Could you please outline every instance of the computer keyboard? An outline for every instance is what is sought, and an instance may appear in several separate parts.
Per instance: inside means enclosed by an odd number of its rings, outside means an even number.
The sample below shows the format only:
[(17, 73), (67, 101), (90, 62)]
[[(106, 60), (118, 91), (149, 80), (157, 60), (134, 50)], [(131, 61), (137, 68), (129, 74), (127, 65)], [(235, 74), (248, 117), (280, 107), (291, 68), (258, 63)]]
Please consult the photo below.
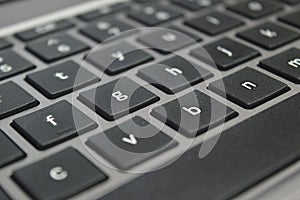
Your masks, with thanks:
[[(0, 185), (0, 199), (14, 199), (14, 194), (3, 183), (8, 183), (19, 189), (22, 199), (94, 199), (95, 194), (100, 200), (137, 199), (153, 200), (172, 199), (222, 199), (239, 198), (252, 187), (299, 160), (299, 137), (298, 122), (300, 110), (297, 85), (300, 81), (300, 61), (299, 36), (300, 0), (257, 0), (230, 2), (218, 0), (134, 0), (129, 2), (116, 4), (81, 13), (73, 18), (59, 19), (0, 39), (0, 173), (5, 179)], [(199, 159), (200, 143), (209, 141), (225, 129), (216, 145), (206, 157)], [(157, 165), (162, 166), (180, 154), (184, 154), (162, 169), (132, 178), (127, 172), (140, 172), (139, 167), (146, 167), (148, 172)], [(287, 130), (286, 135), (280, 130)]]

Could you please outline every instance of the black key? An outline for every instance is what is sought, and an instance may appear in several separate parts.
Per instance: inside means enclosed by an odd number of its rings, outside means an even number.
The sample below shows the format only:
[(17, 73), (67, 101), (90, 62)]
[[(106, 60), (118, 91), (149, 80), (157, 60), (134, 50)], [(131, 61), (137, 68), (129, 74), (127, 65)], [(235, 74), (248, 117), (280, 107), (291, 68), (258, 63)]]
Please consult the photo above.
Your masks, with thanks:
[(78, 53), (86, 50), (90, 48), (87, 45), (80, 41), (68, 35), (61, 35), (63, 36), (54, 37), (33, 42), (29, 43), (26, 48), (31, 52), (44, 61), (48, 63), (53, 62), (58, 60)]
[(295, 5), (300, 3), (300, 0), (280, 0), (283, 2), (291, 5)]
[(299, 33), (294, 31), (272, 23), (267, 22), (263, 24), (245, 31), (238, 33), (238, 36), (246, 40), (264, 48), (268, 50), (272, 50), (278, 48), (291, 42), (299, 38)]
[(114, 5), (106, 6), (102, 7), (97, 10), (86, 13), (78, 16), (81, 20), (88, 21), (94, 20), (120, 11), (124, 10), (128, 8), (128, 5), (119, 3)]
[(99, 154), (104, 157), (120, 169), (125, 170), (133, 167), (151, 158), (156, 155), (168, 150), (176, 146), (178, 142), (176, 142), (145, 120), (140, 117), (134, 117), (134, 118), (123, 123), (108, 130), (104, 131), (104, 133), (98, 134), (88, 139), (87, 144), (89, 146)]
[(27, 92), (21, 88), (21, 87), (14, 83), (10, 81), (0, 85), (0, 119), (2, 119), (18, 113), (36, 106), (40, 103), (39, 102)]
[(239, 3), (235, 5), (228, 7), (228, 9), (242, 15), (247, 17), (251, 19), (258, 19), (274, 13), (278, 11), (282, 10), (282, 6), (275, 3), (271, 1), (259, 0), (252, 0), (240, 3)]
[[(133, 27), (117, 19), (111, 19), (109, 20), (104, 20), (100, 21), (95, 25), (84, 28), (80, 30), (80, 32), (94, 40), (100, 43), (103, 42), (111, 37), (114, 41), (119, 35), (122, 37), (129, 35), (124, 32), (133, 29)], [(130, 32), (131, 35), (133, 33), (131, 32)]]
[(194, 18), (185, 22), (185, 24), (195, 29), (205, 33), (209, 35), (216, 35), (225, 32), (242, 25), (244, 24), (243, 22), (237, 19), (219, 12), (214, 12), (198, 17)]
[(12, 46), (7, 40), (0, 38), (0, 50), (7, 48)]
[[(120, 198), (134, 200), (159, 200), (163, 199), (182, 200), (182, 199), (195, 200), (203, 199), (216, 200), (234, 199), (237, 195), (281, 170), (293, 163), (299, 160), (300, 130), (299, 126), (300, 110), (300, 94), (297, 95), (253, 117), (224, 132), (211, 152), (204, 158), (199, 158), (200, 145), (194, 148), (182, 156), (172, 164), (160, 170), (145, 175), (137, 179), (109, 194), (100, 200), (114, 200)], [(207, 142), (215, 143), (215, 138)]]
[(71, 148), (68, 148), (58, 153), (23, 168), (15, 172), (12, 177), (33, 199), (44, 199), (59, 200), (66, 199), (91, 187), (97, 184), (104, 182), (108, 177), (100, 170), (75, 149)]
[(270, 58), (264, 60), (259, 63), (259, 67), (260, 66), (291, 81), (295, 83), (300, 84), (300, 70), (299, 72), (300, 64), (300, 50), (296, 48), (293, 48), (288, 50)]
[(17, 35), (15, 36), (24, 41), (28, 41), (39, 38), (40, 37), (66, 29), (74, 26), (74, 24), (67, 20), (59, 20), (61, 21), (52, 22), (38, 26), (32, 29), (19, 33), (15, 34)]
[[(260, 55), (260, 53), (254, 49), (227, 38), (225, 38), (204, 46), (205, 51), (204, 53), (203, 48), (198, 48), (194, 50), (191, 51), (191, 55), (211, 65), (211, 66), (215, 66), (215, 64), (217, 68), (221, 70), (227, 70), (245, 62), (254, 58)], [(208, 53), (211, 58), (207, 57), (207, 53)]]
[(147, 81), (168, 94), (172, 94), (180, 91), (207, 79), (214, 75), (207, 70), (178, 56), (176, 56), (158, 64), (152, 65), (143, 69), (139, 70), (138, 75)]
[(203, 9), (208, 8), (216, 4), (221, 2), (223, 0), (172, 0), (173, 3), (183, 7), (192, 11), (195, 11)]
[(89, 62), (106, 73), (110, 75), (114, 75), (123, 72), (132, 68), (150, 61), (154, 58), (149, 54), (135, 47), (128, 43), (123, 42), (125, 43), (119, 43), (113, 46), (107, 48), (92, 52), (92, 53), (88, 55), (87, 60)]
[(160, 24), (171, 20), (179, 17), (183, 14), (179, 12), (170, 8), (164, 7), (162, 6), (150, 5), (145, 7), (140, 11), (138, 11), (130, 13), (129, 16), (130, 17), (148, 26), (155, 26)]
[(167, 29), (170, 29), (181, 33), (187, 36), (188, 37), (189, 37), (195, 41), (197, 41), (198, 42), (202, 40), (199, 36), (186, 30), (185, 31), (186, 27), (180, 27), (172, 25), (172, 26), (167, 27)]
[(35, 146), (39, 149), (43, 150), (65, 141), (72, 138), (96, 128), (97, 124), (79, 110), (66, 101), (64, 100), (47, 107), (40, 110), (17, 119), (13, 120), (12, 126), (21, 134)]
[(279, 18), (279, 20), (291, 25), (296, 27), (299, 28), (300, 28), (300, 11), (296, 11), (298, 12), (295, 12), (291, 14), (289, 14)]
[(203, 93), (196, 90), (184, 96), (153, 109), (151, 114), (177, 131), (181, 132), (183, 134), (188, 137), (194, 137), (199, 135), (207, 131), (208, 129), (218, 125), (237, 116), (237, 114), (235, 111)]
[(80, 89), (91, 84), (99, 81), (99, 78), (76, 63), (72, 61), (68, 61), (63, 63), (41, 71), (36, 72), (32, 74), (26, 76), (26, 81), (27, 81), (47, 97), (51, 99), (57, 98), (72, 92), (73, 91)]
[(228, 99), (247, 109), (252, 109), (288, 91), (289, 87), (285, 84), (253, 69), (249, 68), (245, 68), (241, 70), (220, 80), (214, 82), (210, 84), (208, 88), (213, 91), (222, 96), (226, 95)]
[(130, 113), (134, 112), (155, 102), (160, 98), (148, 90), (129, 79), (125, 77), (122, 78), (98, 87), (94, 89), (81, 93), (79, 97), (78, 96), (79, 100), (92, 109), (100, 115), (107, 120), (111, 121), (118, 118), (122, 117)]
[(175, 30), (167, 29), (161, 29), (151, 33), (143, 35), (138, 38), (138, 41), (146, 45), (148, 49), (149, 48), (152, 48), (159, 52), (163, 54), (167, 54), (183, 48), (190, 45), (194, 44), (198, 43), (197, 42), (188, 36)]
[[(0, 168), (25, 157), (26, 156), (24, 152), (13, 142), (0, 130)], [(1, 191), (0, 192), (0, 197), (1, 197)], [(2, 198), (1, 198), (0, 199), (2, 200)]]
[(0, 80), (2, 80), (16, 75), (21, 73), (35, 68), (35, 66), (31, 63), (13, 51), (9, 50), (10, 51), (6, 51), (0, 52)]
[(5, 192), (0, 188), (0, 199), (3, 200), (11, 200)]

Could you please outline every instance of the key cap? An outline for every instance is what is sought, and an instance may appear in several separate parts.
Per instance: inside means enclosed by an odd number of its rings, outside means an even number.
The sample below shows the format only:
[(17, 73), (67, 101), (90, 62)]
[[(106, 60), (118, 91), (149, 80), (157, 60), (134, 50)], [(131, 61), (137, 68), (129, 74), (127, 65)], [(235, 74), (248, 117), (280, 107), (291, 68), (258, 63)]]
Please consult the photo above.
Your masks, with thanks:
[(29, 109), (38, 105), (39, 103), (37, 100), (19, 86), (13, 82), (10, 81), (0, 85), (0, 120), (18, 113)]
[[(127, 30), (128, 31), (134, 28), (134, 27), (116, 19), (111, 19), (109, 20), (103, 20), (99, 22), (95, 25), (84, 28), (80, 30), (80, 32), (94, 40), (100, 43), (103, 42), (111, 37), (114, 37), (111, 39), (115, 40), (117, 38), (119, 38), (118, 35), (121, 37), (127, 36), (129, 33), (125, 34)], [(131, 32), (130, 32), (131, 35), (133, 33)]]
[(76, 150), (72, 148), (67, 148), (38, 162), (34, 163), (16, 171), (12, 177), (33, 199), (46, 199), (59, 200), (66, 199), (87, 189), (105, 181), (109, 178), (105, 174), (88, 160), (80, 153)]
[(150, 54), (149, 54), (128, 43), (124, 42), (122, 42), (107, 48), (92, 52), (93, 53), (89, 54), (86, 60), (96, 67), (102, 70), (106, 73), (110, 75), (115, 75), (128, 70), (139, 65), (141, 65), (154, 59), (153, 58)]
[(128, 5), (120, 3), (108, 6), (106, 6), (102, 7), (97, 10), (86, 13), (78, 16), (81, 20), (87, 21), (91, 21), (97, 19), (98, 19), (105, 16), (116, 13), (120, 11), (125, 10), (128, 8)]
[(289, 91), (289, 87), (285, 84), (279, 81), (257, 71), (253, 69), (249, 68), (245, 68), (233, 74), (228, 76), (221, 80), (216, 81), (210, 84), (208, 88), (218, 94), (222, 96), (226, 95), (229, 100), (234, 102), (239, 105), (247, 109), (252, 109), (288, 91)]
[(217, 35), (225, 32), (242, 25), (244, 24), (243, 22), (230, 16), (223, 14), (219, 12), (214, 12), (198, 17), (194, 18), (185, 22), (185, 24), (195, 29), (205, 33), (209, 35)]
[(300, 94), (297, 95), (253, 117), (222, 133), (217, 143), (210, 153), (204, 158), (199, 158), (200, 145), (186, 153), (172, 164), (158, 171), (149, 173), (110, 193), (100, 200), (114, 200), (120, 198), (134, 200), (157, 200), (166, 199), (179, 200), (186, 199), (190, 200), (209, 199), (234, 199), (237, 195), (281, 170), (293, 163), (299, 160), (300, 130), (299, 126), (300, 110)]
[(12, 46), (8, 41), (2, 38), (0, 38), (0, 50), (7, 48)]
[(138, 71), (138, 76), (144, 79), (156, 87), (162, 90), (168, 94), (173, 94), (189, 87), (207, 79), (213, 76), (213, 74), (207, 70), (194, 63), (188, 61), (178, 56), (176, 56), (158, 64), (155, 64), (145, 68)]
[[(40, 110), (19, 118), (13, 120), (12, 126), (22, 135), (34, 145), (37, 149), (43, 150), (63, 142), (94, 129), (97, 127), (97, 124), (79, 110), (66, 101), (64, 100), (44, 108)], [(39, 130), (43, 130), (42, 132)]]
[(90, 48), (87, 45), (80, 41), (68, 35), (62, 35), (57, 37), (53, 37), (46, 39), (29, 43), (26, 48), (32, 53), (38, 57), (42, 60), (47, 63), (53, 62), (73, 55), (86, 50)]
[(120, 169), (125, 170), (133, 167), (145, 161), (174, 147), (179, 144), (152, 125), (147, 121), (140, 117), (135, 117), (123, 123), (108, 130), (104, 131), (104, 133), (98, 134), (88, 139), (87, 145), (94, 150), (99, 154), (108, 160)]
[(296, 27), (299, 28), (300, 28), (300, 20), (299, 22), (300, 16), (300, 11), (296, 11), (298, 12), (295, 12), (291, 14), (286, 15), (279, 18), (279, 20), (286, 23)]
[(203, 9), (208, 8), (212, 6), (221, 2), (221, 0), (172, 0), (173, 3), (185, 8), (192, 11), (197, 11)]
[(264, 60), (259, 63), (259, 66), (272, 72), (289, 80), (295, 83), (300, 84), (300, 72), (298, 68), (300, 67), (300, 50), (296, 48), (293, 48), (288, 50), (270, 58)]
[(70, 93), (77, 90), (94, 83), (99, 82), (99, 78), (76, 63), (72, 61), (68, 61), (61, 64), (56, 65), (50, 68), (30, 74), (26, 76), (26, 81), (32, 85), (49, 99), (54, 99)]
[[(0, 130), (0, 168), (18, 160), (24, 159), (26, 155), (25, 154), (19, 147), (6, 136), (4, 132)], [(0, 199), (2, 200), (1, 195), (1, 190), (0, 193)]]
[(235, 111), (203, 93), (196, 90), (188, 94), (177, 99), (167, 103), (152, 110), (151, 114), (158, 119), (177, 131), (178, 131), (187, 137), (192, 138), (201, 134), (205, 132), (210, 128), (221, 124), (225, 121), (227, 121), (237, 116), (237, 114)]
[(195, 34), (185, 30), (187, 28), (183, 27), (180, 27), (173, 25), (170, 26), (166, 28), (169, 29), (170, 29), (181, 33), (187, 36), (188, 37), (189, 37), (195, 41), (198, 42), (202, 41), (202, 40), (199, 36)]
[(259, 46), (268, 50), (273, 50), (289, 43), (299, 38), (299, 33), (298, 33), (294, 31), (275, 24), (273, 23), (268, 22), (253, 28), (249, 29), (238, 34), (239, 37), (255, 44)]
[(11, 200), (4, 191), (0, 188), (0, 199), (3, 200)]
[[(210, 44), (206, 45), (202, 48), (198, 48), (191, 51), (191, 55), (211, 65), (211, 66), (215, 66), (215, 64), (217, 68), (221, 70), (227, 70), (239, 65), (260, 55), (260, 53), (256, 50), (244, 45), (237, 42), (228, 38), (224, 38)], [(208, 53), (211, 58), (208, 58), (207, 53)], [(206, 52), (203, 52), (203, 48), (204, 48)]]
[(280, 0), (283, 1), (283, 2), (291, 5), (295, 5), (300, 3), (300, 0)]
[(232, 11), (247, 17), (251, 19), (258, 19), (274, 13), (278, 11), (282, 10), (282, 6), (271, 1), (257, 0), (252, 0), (244, 2), (234, 5), (227, 8)]
[(183, 48), (190, 45), (195, 44), (197, 42), (182, 33), (169, 29), (162, 29), (143, 35), (139, 37), (138, 36), (138, 41), (147, 46), (145, 47), (151, 48), (163, 54), (167, 54)]
[(5, 79), (16, 75), (35, 68), (35, 66), (27, 60), (22, 57), (13, 51), (11, 50), (7, 50), (9, 51), (4, 51), (0, 52), (0, 80), (4, 80)]
[(129, 79), (124, 77), (114, 81), (82, 93), (78, 96), (79, 100), (99, 114), (101, 116), (107, 120), (112, 121), (128, 114), (134, 112), (155, 102), (160, 98), (148, 90)]
[(129, 17), (142, 23), (148, 26), (156, 26), (162, 23), (172, 20), (181, 16), (183, 14), (179, 12), (170, 8), (165, 7), (161, 6), (154, 5), (150, 5), (145, 7), (140, 11), (133, 12), (129, 14)]
[(24, 41), (28, 41), (42, 37), (50, 34), (70, 28), (74, 26), (74, 24), (67, 20), (59, 20), (61, 21), (52, 22), (38, 26), (32, 29), (18, 33), (16, 35), (20, 40)]
[(145, 3), (150, 2), (155, 0), (132, 0), (138, 3)]

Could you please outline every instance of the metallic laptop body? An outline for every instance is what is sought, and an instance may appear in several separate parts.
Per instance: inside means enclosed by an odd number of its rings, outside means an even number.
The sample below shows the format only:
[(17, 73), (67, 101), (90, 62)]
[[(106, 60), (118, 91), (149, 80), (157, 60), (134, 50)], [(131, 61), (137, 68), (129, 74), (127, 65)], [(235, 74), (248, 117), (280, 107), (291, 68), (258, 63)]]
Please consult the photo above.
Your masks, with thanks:
[[(81, 92), (95, 88), (98, 84), (92, 84), (56, 99), (47, 98), (24, 80), (27, 75), (53, 65), (53, 63), (46, 63), (25, 49), (26, 43), (14, 36), (16, 34), (40, 25), (63, 19), (70, 19), (76, 26), (52, 34), (66, 33), (95, 49), (98, 43), (82, 34), (77, 30), (88, 26), (91, 22), (86, 22), (76, 17), (82, 14), (111, 5), (121, 3), (128, 3), (134, 9), (140, 9), (141, 3), (116, 0), (100, 0), (96, 1), (74, 0), (19, 0), (0, 4), (0, 38), (4, 38), (13, 44), (13, 50), (34, 64), (36, 68), (1, 81), (0, 84), (12, 81), (16, 83), (39, 101), (40, 105), (0, 120), (0, 129), (26, 154), (25, 158), (7, 165), (0, 169), (0, 186), (11, 199), (22, 200), (33, 199), (23, 187), (16, 183), (12, 176), (16, 171), (53, 155), (69, 147), (76, 149), (86, 158), (109, 177), (105, 182), (95, 185), (68, 198), (76, 200), (86, 199), (90, 200), (99, 199), (108, 194), (112, 193), (118, 188), (132, 181), (146, 172), (156, 170), (183, 152), (225, 131), (300, 92), (299, 87), (287, 80), (257, 66), (258, 62), (294, 47), (300, 47), (300, 40), (286, 44), (282, 48), (270, 51), (259, 47), (242, 39), (237, 39), (236, 33), (243, 31), (267, 21), (276, 21), (278, 17), (299, 10), (299, 5), (293, 6), (284, 5), (284, 11), (267, 16), (257, 21), (246, 18), (227, 10), (226, 6), (241, 2), (233, 0), (226, 1), (226, 5), (220, 4), (202, 11), (206, 13), (217, 10), (221, 12), (230, 13), (230, 15), (242, 20), (246, 24), (215, 36), (209, 36), (189, 27), (188, 31), (203, 38), (199, 45), (208, 44), (225, 37), (236, 40), (259, 51), (261, 55), (241, 64), (234, 68), (226, 71), (221, 71), (206, 64), (191, 56), (190, 51), (196, 48), (199, 44), (193, 44), (176, 51), (176, 53), (192, 62), (200, 65), (214, 74), (214, 77), (193, 86), (193, 88), (202, 92), (227, 105), (238, 113), (238, 116), (215, 128), (211, 128), (207, 133), (199, 135), (195, 138), (188, 138), (169, 127), (156, 118), (149, 114), (149, 110), (182, 96), (190, 92), (190, 88), (181, 91), (174, 95), (168, 95), (136, 75), (138, 71), (148, 65), (137, 66), (125, 72), (126, 76), (145, 87), (150, 91), (159, 96), (160, 101), (153, 104), (134, 113), (112, 121), (105, 120), (77, 99)], [(86, 143), (90, 138), (126, 121), (136, 115), (140, 116), (149, 121), (156, 127), (162, 127), (164, 133), (171, 137), (176, 136), (177, 146), (137, 165), (127, 170), (120, 170), (91, 148)], [(11, 126), (11, 121), (56, 103), (62, 100), (66, 100), (98, 123), (98, 127), (79, 136), (63, 142), (45, 150), (38, 150)], [(231, 101), (226, 101), (222, 96), (208, 90), (207, 85), (223, 77), (233, 74), (246, 67), (247, 65), (285, 84), (290, 88), (289, 92), (283, 94), (253, 109), (245, 109)], [(234, 199), (300, 199), (299, 187), (300, 183), (300, 162), (295, 162), (285, 168), (235, 196)], [(135, 27), (141, 28), (137, 32), (133, 32), (119, 39), (110, 41), (100, 46), (115, 44), (119, 42), (128, 42), (145, 51), (156, 59), (151, 63), (158, 63), (170, 57), (144, 47), (142, 43), (137, 41), (137, 37), (155, 30), (155, 28), (148, 28), (137, 21), (127, 17), (128, 11), (122, 11), (109, 15), (121, 20)], [(171, 5), (186, 15), (165, 23), (161, 27), (173, 25), (184, 28), (183, 22), (187, 18), (191, 19), (202, 14), (201, 11), (191, 12), (177, 5)], [(103, 73), (99, 69), (88, 63), (84, 63), (84, 68), (95, 74), (101, 74), (101, 81), (98, 85), (108, 83), (121, 77), (123, 73), (113, 76)], [(88, 50), (56, 62), (61, 64), (63, 60), (72, 60), (80, 64), (87, 55)], [(154, 1), (154, 4), (170, 5), (170, 1)], [(129, 142), (134, 142), (134, 138), (129, 138)], [(292, 29), (299, 32), (294, 26)], [(189, 187), (188, 181), (185, 187)], [(152, 199), (150, 196), (144, 199)], [(146, 191), (149, 186), (145, 185)], [(157, 191), (158, 196), (161, 191)], [(200, 195), (197, 199), (202, 199)]]

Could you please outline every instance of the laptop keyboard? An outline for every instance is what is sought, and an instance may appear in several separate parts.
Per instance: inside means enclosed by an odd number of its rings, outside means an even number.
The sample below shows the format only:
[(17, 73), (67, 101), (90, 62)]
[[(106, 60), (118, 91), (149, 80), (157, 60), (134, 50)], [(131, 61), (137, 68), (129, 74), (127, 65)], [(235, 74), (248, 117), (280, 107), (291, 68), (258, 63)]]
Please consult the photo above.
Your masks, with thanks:
[[(28, 197), (35, 199), (67, 199), (96, 186), (101, 187), (116, 179), (110, 176), (109, 170), (102, 170), (70, 143), (83, 134), (87, 148), (119, 170), (128, 170), (149, 162), (154, 158), (176, 149), (181, 145), (181, 137), (188, 140), (200, 137), (217, 127), (232, 121), (235, 126), (225, 131), (224, 139), (211, 156), (200, 161), (196, 156), (193, 162), (190, 157), (196, 155), (196, 150), (189, 151), (174, 164), (157, 173), (151, 173), (134, 180), (128, 185), (112, 193), (103, 199), (117, 199), (122, 196), (126, 199), (148, 199), (138, 192), (137, 196), (131, 196), (133, 190), (149, 183), (160, 185), (169, 179), (174, 181), (176, 187), (183, 187), (173, 178), (184, 171), (189, 171), (186, 178), (180, 177), (188, 183), (193, 180), (192, 184), (204, 186), (202, 180), (225, 181), (226, 188), (193, 191), (184, 198), (193, 200), (196, 195), (203, 195), (204, 199), (225, 199), (232, 198), (296, 160), (282, 160), (298, 153), (296, 142), (276, 158), (262, 146), (268, 144), (267, 137), (285, 141), (280, 133), (276, 136), (270, 135), (268, 129), (260, 126), (253, 130), (254, 124), (266, 120), (266, 128), (271, 124), (268, 116), (284, 109), (292, 111), (288, 105), (298, 99), (299, 95), (270, 108), (269, 102), (292, 91), (291, 84), (300, 84), (300, 65), (299, 50), (293, 43), (300, 38), (299, 23), (300, 13), (299, 0), (269, 1), (265, 0), (245, 1), (232, 5), (219, 0), (136, 0), (104, 7), (70, 18), (51, 22), (0, 39), (0, 120), (7, 120), (6, 126), (0, 130), (0, 169), (10, 169), (13, 165), (11, 180), (24, 190)], [(241, 163), (253, 161), (256, 155), (266, 156), (266, 161), (253, 164), (252, 171), (242, 167)], [(236, 125), (234, 120), (240, 118), (239, 113), (251, 111), (256, 114), (261, 107), (262, 114), (244, 117), (245, 122)], [(185, 199), (172, 194), (173, 188), (168, 185), (169, 192), (163, 192), (162, 199)], [(222, 171), (216, 167), (227, 162), (242, 168), (232, 172), (229, 166)], [(40, 154), (39, 159), (33, 159), (28, 153), (28, 146)], [(168, 29), (151, 29), (151, 33), (139, 28), (146, 26), (164, 27)], [(25, 140), (20, 144), (9, 132), (15, 132)], [(0, 186), (0, 199), (9, 198), (3, 190)], [(159, 130), (156, 124), (165, 124), (167, 131)], [(89, 51), (103, 41), (104, 45), (95, 51)], [(180, 137), (172, 139), (170, 132), (180, 133)], [(275, 142), (274, 149), (278, 151), (282, 146)], [(256, 133), (266, 134), (259, 141)], [(42, 153), (48, 150), (54, 152), (47, 156)], [(231, 148), (243, 150), (233, 152), (227, 150)], [(148, 191), (156, 191), (155, 186), (151, 186)], [(163, 181), (155, 184), (160, 175)], [(194, 180), (191, 173), (199, 173)], [(32, 161), (24, 164), (28, 156)], [(240, 146), (233, 141), (239, 138)], [(229, 182), (230, 173), (235, 179)], [(200, 43), (204, 48), (197, 47), (196, 42)], [(298, 116), (292, 116), (291, 124)], [(160, 200), (160, 196), (152, 196), (156, 200)], [(239, 179), (238, 173), (244, 174)]]

